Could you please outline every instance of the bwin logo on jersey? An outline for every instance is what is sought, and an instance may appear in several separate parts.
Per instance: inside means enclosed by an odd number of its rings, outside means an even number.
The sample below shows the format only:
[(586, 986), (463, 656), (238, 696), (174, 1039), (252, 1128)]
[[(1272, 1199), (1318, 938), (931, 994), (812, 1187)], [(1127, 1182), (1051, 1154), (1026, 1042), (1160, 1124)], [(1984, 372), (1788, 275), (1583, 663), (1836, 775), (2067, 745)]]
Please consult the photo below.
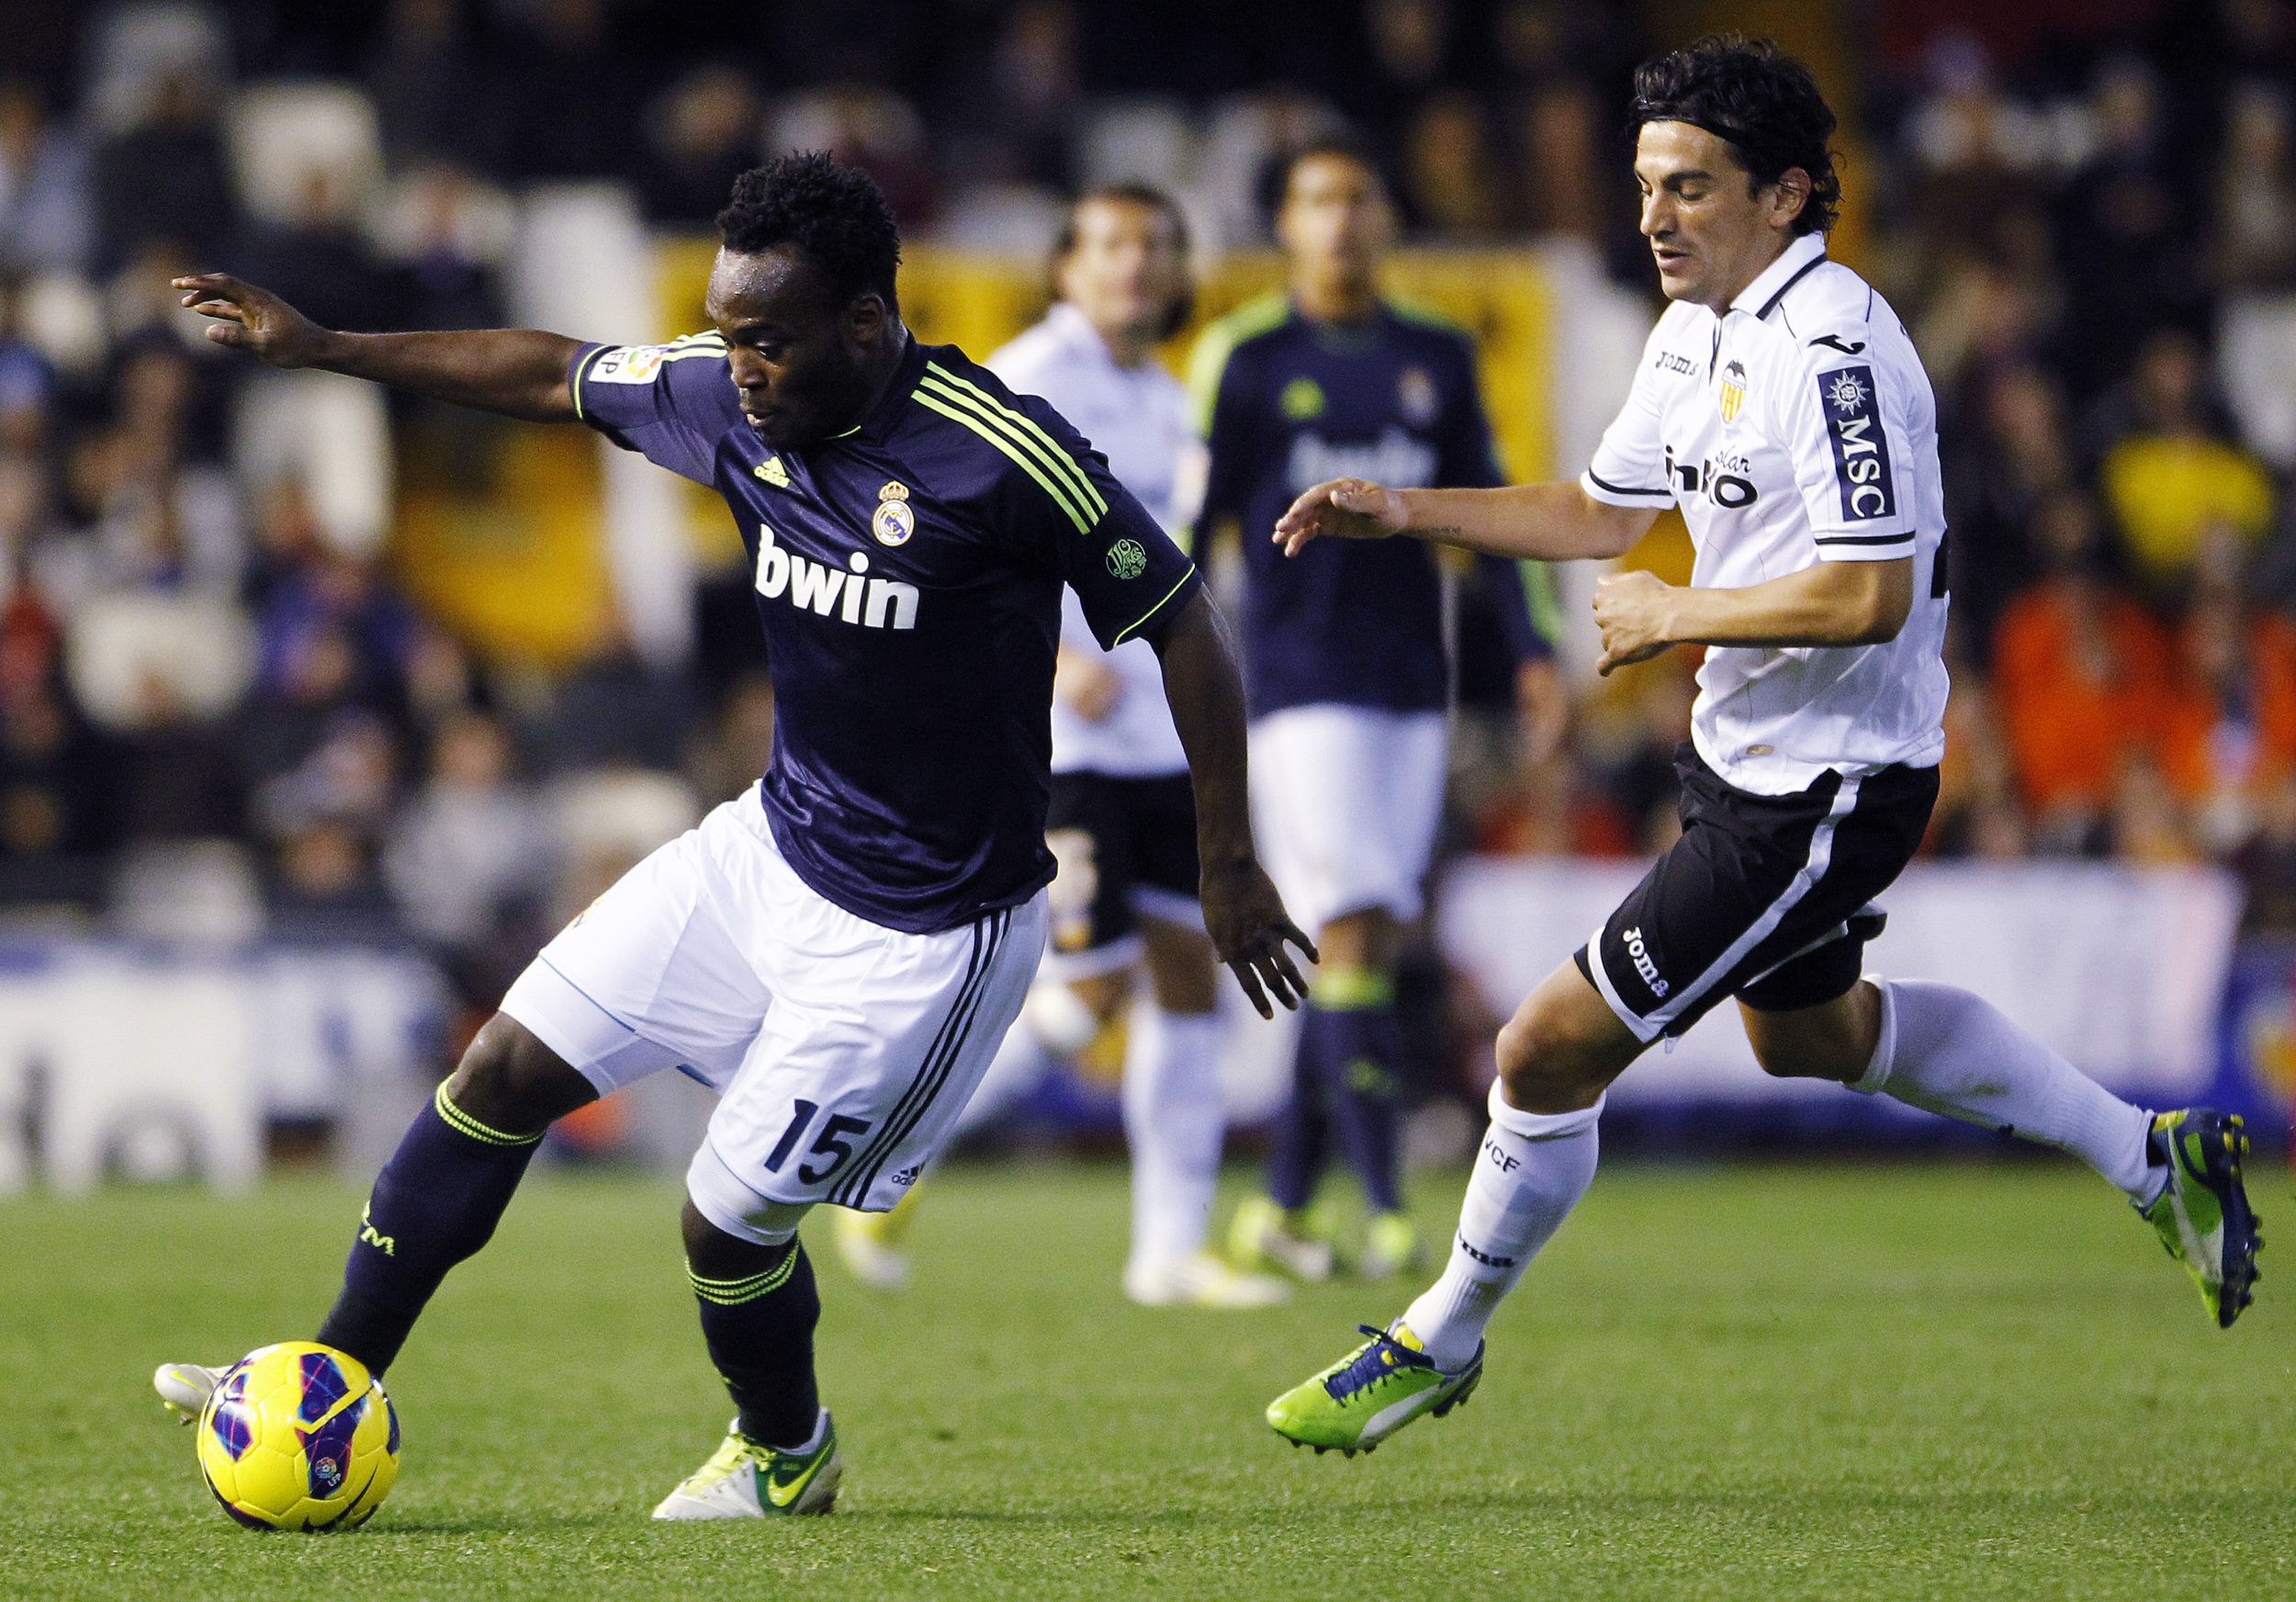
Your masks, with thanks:
[(786, 596), (792, 604), (820, 615), (873, 629), (909, 630), (915, 628), (920, 592), (914, 584), (884, 579), (864, 579), (870, 559), (865, 552), (851, 552), (845, 570), (782, 548), (770, 526), (760, 524), (754, 587), (759, 594), (771, 600)]
[(1286, 469), (1295, 494), (1318, 483), (1339, 478), (1359, 478), (1397, 488), (1421, 487), (1432, 483), (1440, 461), (1435, 447), (1391, 424), (1373, 442), (1333, 442), (1311, 430), (1300, 433), (1294, 439)]
[(1895, 516), (1894, 477), (1885, 431), (1878, 413), (1873, 373), (1868, 366), (1838, 368), (1817, 378), (1820, 407), (1826, 418), (1835, 466), (1842, 518), (1852, 523)]

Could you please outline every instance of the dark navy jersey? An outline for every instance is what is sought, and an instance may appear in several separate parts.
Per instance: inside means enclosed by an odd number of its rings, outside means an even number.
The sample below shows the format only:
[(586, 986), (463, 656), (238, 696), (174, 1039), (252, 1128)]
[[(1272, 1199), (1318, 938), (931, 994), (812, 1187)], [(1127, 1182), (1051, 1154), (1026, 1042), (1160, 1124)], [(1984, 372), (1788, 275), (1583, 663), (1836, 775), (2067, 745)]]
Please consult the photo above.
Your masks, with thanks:
[(778, 706), (774, 747), (760, 789), (777, 843), (794, 872), (823, 897), (861, 917), (903, 931), (932, 932), (1028, 899), (1053, 875), (1043, 829), (1049, 792), (1050, 704), (1064, 581), (1078, 592), (1086, 617), (1103, 647), (1160, 633), (1199, 586), (1194, 566), (1109, 472), (1104, 458), (1040, 399), (1019, 397), (952, 347), (910, 344), (885, 394), (854, 430), (800, 450), (770, 449), (739, 412), (723, 341), (703, 333), (656, 347), (582, 346), (571, 368), (579, 414), (617, 444), (721, 492), (733, 511), (748, 553)]
[[(1247, 694), (1255, 717), (1298, 705), (1335, 703), (1408, 711), (1443, 708), (1450, 696), (1441, 561), (1435, 548), (1409, 538), (1370, 542), (1320, 538), (1289, 558), (1268, 538), (1277, 519), (1300, 493), (1320, 481), (1354, 475), (1396, 488), (1502, 485), (1468, 338), (1455, 327), (1383, 305), (1371, 323), (1356, 329), (1311, 322), (1278, 296), (1243, 306), (1207, 331), (1190, 366), (1199, 420), (1210, 450), (1200, 530), (1232, 521), (1241, 526), (1244, 585), (1242, 621)], [(1520, 660), (1547, 650), (1531, 622), (1516, 563), (1489, 557), (1476, 558), (1475, 579), (1490, 585), (1511, 652)]]

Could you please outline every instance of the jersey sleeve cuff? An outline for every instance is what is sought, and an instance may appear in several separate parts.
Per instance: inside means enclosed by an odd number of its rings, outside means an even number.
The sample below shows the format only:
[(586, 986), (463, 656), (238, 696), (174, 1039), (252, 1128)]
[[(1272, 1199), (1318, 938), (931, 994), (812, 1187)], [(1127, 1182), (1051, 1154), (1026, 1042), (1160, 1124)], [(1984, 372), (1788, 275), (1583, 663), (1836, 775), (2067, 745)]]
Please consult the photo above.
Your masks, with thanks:
[(578, 421), (596, 426), (584, 401), (582, 384), (587, 370), (609, 346), (602, 344), (591, 344), (580, 346), (569, 364), (568, 374), (569, 393)]
[(1579, 481), (1582, 490), (1593, 499), (1604, 503), (1616, 506), (1652, 509), (1662, 509), (1674, 503), (1673, 491), (1666, 486), (1635, 486), (1615, 483), (1599, 476), (1591, 468), (1582, 473)]
[(1909, 528), (1889, 533), (1840, 530), (1818, 532), (1812, 536), (1821, 559), (1836, 561), (1880, 561), (1900, 559), (1916, 555), (1919, 538), (1915, 530)]
[(1105, 644), (1109, 650), (1135, 638), (1154, 638), (1178, 615), (1187, 596), (1200, 585), (1199, 569), (1191, 561), (1176, 584), (1137, 619), (1118, 632)]

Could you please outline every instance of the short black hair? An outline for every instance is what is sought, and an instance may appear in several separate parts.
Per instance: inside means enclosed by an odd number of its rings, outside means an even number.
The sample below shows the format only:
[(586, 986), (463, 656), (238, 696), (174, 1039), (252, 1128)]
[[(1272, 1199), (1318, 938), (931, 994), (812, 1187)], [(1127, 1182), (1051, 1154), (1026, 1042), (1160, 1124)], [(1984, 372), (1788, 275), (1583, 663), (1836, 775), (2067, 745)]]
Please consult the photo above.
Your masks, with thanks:
[[(1097, 202), (1137, 205), (1158, 212), (1171, 226), (1178, 251), (1185, 261), (1191, 248), (1191, 236), (1185, 212), (1171, 194), (1139, 179), (1102, 184), (1082, 192), (1072, 203), (1054, 239), (1049, 264), (1055, 280), (1052, 294), (1058, 299), (1057, 273), (1060, 265), (1076, 248), (1079, 237), (1079, 218), (1085, 207)], [(1185, 328), (1193, 311), (1195, 291), (1192, 279), (1185, 283), (1159, 330), (1159, 338), (1169, 340)]]
[(1829, 231), (1837, 220), (1841, 190), (1828, 141), (1838, 125), (1808, 67), (1767, 39), (1724, 34), (1704, 37), (1687, 47), (1644, 62), (1635, 72), (1628, 130), (1630, 139), (1649, 122), (1680, 121), (1700, 128), (1728, 141), (1756, 190), (1775, 184), (1787, 169), (1800, 167), (1810, 176), (1811, 191), (1792, 229), (1797, 236)]
[(1337, 159), (1352, 163), (1371, 175), (1390, 206), (1396, 205), (1401, 192), (1380, 154), (1369, 141), (1350, 130), (1341, 129), (1322, 133), (1282, 152), (1266, 170), (1262, 197), (1266, 212), (1271, 220), (1287, 202), (1294, 177), (1300, 167), (1313, 159)]
[(891, 206), (874, 180), (865, 171), (840, 164), (823, 152), (789, 152), (737, 177), (730, 202), (715, 220), (726, 249), (741, 254), (758, 254), (782, 245), (794, 246), (825, 277), (840, 308), (870, 291), (878, 294), (889, 307), (896, 306), (896, 275), (901, 254), (898, 229)]

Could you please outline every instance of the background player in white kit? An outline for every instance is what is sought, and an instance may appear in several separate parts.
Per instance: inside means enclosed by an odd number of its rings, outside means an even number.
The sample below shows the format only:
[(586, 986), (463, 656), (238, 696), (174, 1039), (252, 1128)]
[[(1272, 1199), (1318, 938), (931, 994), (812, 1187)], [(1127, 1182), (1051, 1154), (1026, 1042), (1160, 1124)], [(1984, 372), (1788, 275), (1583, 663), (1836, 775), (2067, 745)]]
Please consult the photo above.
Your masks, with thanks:
[[(1121, 1106), (1132, 1166), (1132, 1234), (1123, 1286), (1131, 1300), (1148, 1305), (1262, 1306), (1288, 1293), (1281, 1280), (1237, 1272), (1203, 1250), (1226, 1124), (1218, 1079), (1217, 962), (1197, 899), (1196, 821), (1187, 767), (1153, 647), (1134, 641), (1103, 651), (1074, 599), (1065, 601), (1052, 706), (1052, 785), (1046, 840), (1061, 867), (1052, 886), (1050, 946), (1030, 998), (957, 1127), (959, 1132), (1001, 1110), (1041, 1077), (1047, 1055), (1072, 1055), (1132, 1002), (1142, 972), (1149, 993), (1131, 1010)], [(1017, 391), (1045, 399), (1107, 456), (1112, 472), (1167, 532), (1185, 529), (1201, 495), (1203, 447), (1190, 422), (1186, 389), (1156, 359), (1155, 347), (1185, 324), (1191, 297), (1185, 218), (1170, 197), (1144, 184), (1118, 184), (1086, 193), (1074, 206), (1052, 253), (1055, 303), (1042, 321), (993, 355), (985, 365)], [(889, 1213), (838, 1213), (837, 1239), (850, 1268), (878, 1289), (897, 1289), (907, 1278), (903, 1239), (919, 1190)]]
[(1698, 549), (1692, 584), (1675, 588), (1640, 571), (1605, 580), (1595, 604), (1606, 671), (1682, 644), (1705, 644), (1691, 750), (1681, 752), (1683, 835), (1587, 944), (1538, 987), (1500, 1033), (1491, 1112), (1446, 1272), (1390, 1326), (1269, 1406), (1268, 1422), (1298, 1445), (1367, 1450), (1418, 1416), (1463, 1403), (1481, 1376), (1486, 1322), (1592, 1181), (1604, 1089), (1645, 1049), (1734, 996), (1757, 1057), (1771, 1075), (1824, 1078), (2073, 1151), (2124, 1192), (2195, 1277), (2213, 1319), (2228, 1327), (2250, 1298), (2258, 1238), (2240, 1178), (2241, 1121), (2202, 1108), (2155, 1114), (2113, 1098), (1975, 994), (1941, 985), (1860, 975), (1863, 943), (1881, 928), (1871, 903), (1913, 855), (1935, 797), (1947, 683), (1941, 655), (1949, 592), (1933, 398), (1904, 325), (1869, 285), (1824, 253), (1840, 190), (1826, 143), (1836, 123), (1806, 69), (1765, 43), (1711, 38), (1639, 68), (1633, 110), (1642, 219), (1671, 306), (1649, 339), (1627, 400), (1581, 481), (1483, 491), (1391, 490), (1352, 478), (1315, 486), (1278, 521), (1276, 540), (1293, 552), (1320, 534), (1370, 538), (1401, 533), (1527, 558), (1609, 558), (1624, 553), (1666, 504), (1680, 505)]

